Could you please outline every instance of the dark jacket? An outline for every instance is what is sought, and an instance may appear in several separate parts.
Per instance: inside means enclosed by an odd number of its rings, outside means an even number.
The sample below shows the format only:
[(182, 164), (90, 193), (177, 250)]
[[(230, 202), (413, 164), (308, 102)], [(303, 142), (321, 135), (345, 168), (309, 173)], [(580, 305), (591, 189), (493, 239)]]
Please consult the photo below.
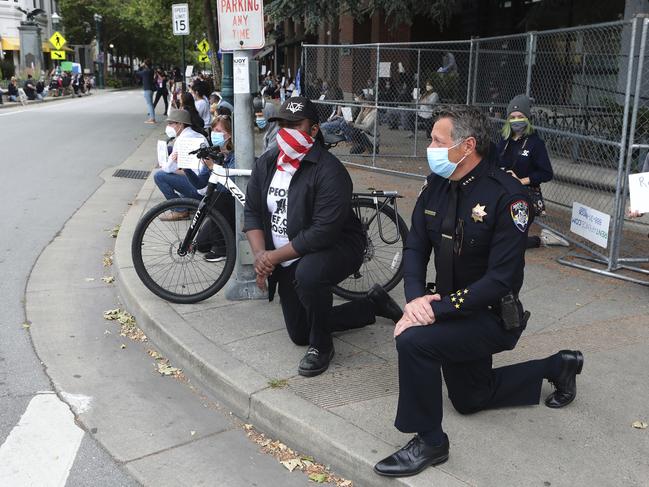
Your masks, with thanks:
[[(365, 236), (362, 227), (351, 206), (353, 186), (350, 176), (341, 162), (317, 141), (304, 158), (290, 183), (288, 196), (287, 235), (295, 250), (301, 255), (312, 253), (332, 247), (337, 244), (346, 245), (362, 250), (365, 244)], [(271, 230), (271, 215), (267, 207), (267, 196), (269, 187), (276, 169), (276, 163), (279, 150), (268, 150), (257, 159), (247, 186), (246, 199), (244, 214), (244, 232), (255, 229), (264, 230), (266, 249), (270, 250), (274, 248)]]
[(136, 76), (141, 79), (142, 83), (143, 90), (148, 91), (146, 90), (152, 91), (155, 89), (154, 82), (154, 72), (149, 68), (145, 66), (144, 68), (136, 72)]
[[(525, 188), (519, 181), (484, 160), (460, 181), (459, 190), (456, 229), (457, 246), (454, 252), (453, 271), (454, 288), (458, 291), (431, 304), (436, 319), (445, 319), (461, 316), (466, 312), (481, 312), (495, 304), (509, 292), (518, 293), (523, 283), (525, 252), (528, 230), (533, 218)], [(407, 239), (403, 260), (405, 296), (408, 302), (426, 293), (426, 272), (431, 252), (435, 253), (435, 269), (442, 268), (440, 250), (443, 220), (448, 210), (449, 181), (431, 173), (415, 205), (413, 212), (411, 229)]]
[(521, 178), (530, 177), (530, 186), (539, 186), (541, 183), (550, 181), (553, 177), (553, 171), (546, 147), (543, 141), (535, 132), (529, 135), (514, 141), (511, 137), (508, 139), (501, 139), (498, 144), (496, 149), (499, 162), (498, 166), (506, 170), (513, 170), (517, 177)]

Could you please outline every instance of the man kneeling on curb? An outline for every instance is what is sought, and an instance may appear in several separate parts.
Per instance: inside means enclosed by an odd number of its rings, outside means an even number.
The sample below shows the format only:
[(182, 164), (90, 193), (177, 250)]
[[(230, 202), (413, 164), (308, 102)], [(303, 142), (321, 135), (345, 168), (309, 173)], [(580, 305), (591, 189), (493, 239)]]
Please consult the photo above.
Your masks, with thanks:
[[(485, 409), (538, 404), (544, 378), (555, 384), (555, 391), (544, 400), (547, 407), (562, 408), (576, 397), (576, 377), (583, 367), (583, 355), (578, 351), (563, 350), (547, 358), (492, 369), (492, 354), (514, 348), (526, 325), (530, 313), (524, 312), (518, 297), (523, 281), (524, 260), (530, 217), (530, 203), (521, 183), (490, 163), (485, 157), (489, 149), (488, 120), (476, 109), (464, 106), (441, 108), (431, 133), (432, 141), (427, 151), (431, 173), (416, 203), (404, 254), (404, 281), (407, 304), (394, 332), (398, 354), (400, 388), (395, 426), (404, 433), (417, 433), (406, 446), (376, 464), (375, 473), (395, 477), (415, 475), (427, 467), (447, 461), (450, 441), (442, 428), (442, 372), (446, 383), (451, 403), (460, 414), (471, 414)], [(436, 294), (426, 294), (426, 268), (433, 249), (436, 274)]]
[(366, 238), (361, 223), (352, 209), (352, 180), (341, 162), (324, 148), (316, 106), (308, 99), (294, 96), (285, 102), (277, 115), (267, 121), (277, 121), (280, 128), (277, 134), (278, 148), (264, 152), (256, 162), (247, 186), (244, 229), (254, 255), (258, 286), (264, 291), (268, 280), (268, 291), (271, 302), (277, 287), (289, 337), (296, 345), (308, 345), (308, 349), (298, 368), (298, 374), (309, 377), (319, 375), (327, 369), (334, 353), (331, 333), (358, 328), (374, 323), (376, 315), (398, 321), (402, 315), (401, 309), (380, 286), (375, 286), (365, 298), (334, 307), (331, 287), (358, 270), (363, 260)]

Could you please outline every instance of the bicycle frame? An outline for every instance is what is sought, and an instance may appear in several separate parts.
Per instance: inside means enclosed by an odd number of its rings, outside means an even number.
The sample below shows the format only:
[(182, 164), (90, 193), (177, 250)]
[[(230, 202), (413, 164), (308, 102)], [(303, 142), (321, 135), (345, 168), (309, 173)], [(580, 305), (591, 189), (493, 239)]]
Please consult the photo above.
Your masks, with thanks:
[[(380, 214), (381, 209), (391, 203), (394, 208), (395, 215), (398, 216), (397, 199), (403, 197), (396, 191), (373, 190), (368, 193), (353, 193), (352, 200), (353, 201), (359, 198), (367, 197), (372, 199), (376, 210), (376, 214), (380, 238), (386, 245), (392, 245), (396, 243), (401, 239), (399, 231), (396, 232), (396, 238), (393, 240), (389, 240), (384, 236)], [(360, 220), (359, 208), (355, 208), (357, 215)], [(380, 203), (379, 198), (384, 198)], [(399, 221), (394, 221), (397, 226)]]

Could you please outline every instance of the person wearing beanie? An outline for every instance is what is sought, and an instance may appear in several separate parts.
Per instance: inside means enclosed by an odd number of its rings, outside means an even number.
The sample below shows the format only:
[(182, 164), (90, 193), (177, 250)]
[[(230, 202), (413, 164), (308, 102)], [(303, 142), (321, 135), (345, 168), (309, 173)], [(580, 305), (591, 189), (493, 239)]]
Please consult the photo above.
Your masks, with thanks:
[[(540, 185), (553, 179), (553, 171), (546, 147), (543, 141), (537, 134), (530, 120), (531, 114), (531, 101), (528, 96), (521, 94), (512, 98), (507, 107), (507, 119), (502, 130), (502, 137), (496, 147), (496, 156), (498, 166), (510, 174), (528, 188), (530, 197), (534, 204), (537, 218), (545, 213), (543, 200), (540, 191)], [(552, 245), (568, 246), (568, 242), (559, 236), (543, 229), (540, 236), (529, 236), (527, 242), (527, 248), (537, 248), (541, 246)]]

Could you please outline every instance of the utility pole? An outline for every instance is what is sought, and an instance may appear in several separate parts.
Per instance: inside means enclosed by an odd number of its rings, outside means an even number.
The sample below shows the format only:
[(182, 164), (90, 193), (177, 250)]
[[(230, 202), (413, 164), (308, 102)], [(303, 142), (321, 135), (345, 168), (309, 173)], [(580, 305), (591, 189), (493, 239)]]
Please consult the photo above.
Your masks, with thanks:
[(97, 85), (100, 90), (104, 88), (103, 66), (104, 62), (103, 53), (101, 47), (101, 23), (103, 19), (101, 15), (95, 13), (94, 18), (96, 26), (96, 33), (98, 56), (97, 54), (98, 74)]

